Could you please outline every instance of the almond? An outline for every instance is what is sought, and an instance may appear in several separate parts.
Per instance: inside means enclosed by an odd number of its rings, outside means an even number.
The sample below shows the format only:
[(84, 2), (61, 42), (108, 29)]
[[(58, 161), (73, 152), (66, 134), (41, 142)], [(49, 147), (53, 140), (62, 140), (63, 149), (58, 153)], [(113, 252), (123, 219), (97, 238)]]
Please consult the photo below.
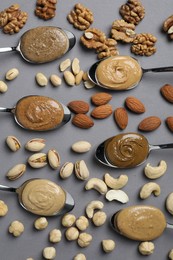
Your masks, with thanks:
[(98, 106), (107, 104), (112, 98), (112, 95), (109, 94), (104, 92), (100, 92), (100, 93), (95, 94), (91, 96), (91, 100), (94, 105)]
[(125, 104), (128, 108), (130, 110), (135, 113), (139, 113), (138, 114), (146, 112), (145, 111), (145, 107), (143, 103), (138, 99), (136, 97), (130, 96), (125, 99)]
[(85, 114), (78, 114), (74, 116), (72, 120), (72, 123), (76, 126), (80, 128), (87, 129), (93, 126), (94, 124), (93, 120), (88, 116)]
[(166, 118), (166, 123), (170, 131), (173, 132), (173, 117), (171, 116)]
[(138, 129), (144, 131), (153, 131), (157, 129), (161, 124), (161, 121), (159, 117), (153, 116), (149, 116), (151, 117), (148, 117), (142, 120), (138, 126)]
[(89, 110), (89, 104), (87, 102), (80, 100), (74, 100), (76, 101), (72, 101), (68, 104), (68, 108), (71, 109), (69, 110), (77, 114), (84, 114), (88, 112)]
[(114, 118), (116, 122), (120, 129), (125, 129), (127, 127), (128, 121), (128, 115), (126, 110), (124, 109), (126, 108), (121, 107), (117, 108), (114, 112)]
[(104, 105), (102, 105), (97, 107), (94, 109), (93, 110), (91, 113), (91, 116), (98, 119), (102, 119), (106, 118), (111, 115), (113, 111), (112, 110), (112, 106), (108, 104)]
[(172, 86), (169, 84), (164, 84), (166, 85), (162, 86), (160, 90), (162, 95), (168, 102), (173, 103), (173, 86)]

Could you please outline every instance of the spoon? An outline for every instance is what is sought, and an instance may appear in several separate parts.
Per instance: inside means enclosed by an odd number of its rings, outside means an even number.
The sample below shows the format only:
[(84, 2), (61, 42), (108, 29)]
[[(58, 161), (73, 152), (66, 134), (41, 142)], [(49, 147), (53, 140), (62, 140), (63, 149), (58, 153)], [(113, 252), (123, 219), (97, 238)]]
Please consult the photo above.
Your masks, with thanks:
[[(29, 30), (24, 33), (21, 37), (16, 47), (8, 47), (0, 48), (0, 53), (16, 51), (21, 55), (23, 59), (30, 63), (34, 63), (37, 64), (52, 61), (63, 56), (63, 55), (71, 50), (74, 46), (76, 42), (76, 38), (74, 34), (67, 30), (58, 27), (48, 26), (45, 26), (41, 27), (37, 27)], [(60, 42), (63, 37), (66, 41), (67, 39), (68, 46), (66, 47), (69, 47), (65, 49), (60, 53), (54, 54), (56, 50), (55, 49), (57, 46), (59, 50), (63, 45), (64, 44)], [(59, 38), (56, 43), (56, 34), (55, 36), (43, 34), (47, 31), (47, 32), (51, 30), (56, 30), (60, 32), (61, 34)], [(32, 38), (28, 44), (27, 46), (27, 43), (29, 36), (27, 35), (31, 35)], [(26, 43), (26, 47), (25, 49), (21, 46), (25, 45)], [(37, 31), (42, 28), (42, 31)], [(40, 51), (42, 47), (43, 51)], [(41, 59), (40, 56), (44, 56)], [(26, 36), (28, 38), (25, 40)], [(32, 56), (30, 55), (32, 52)]]
[[(53, 182), (48, 180), (36, 178), (34, 178), (26, 181), (19, 187), (17, 188), (9, 187), (2, 185), (0, 185), (0, 190), (4, 191), (15, 192), (18, 196), (18, 200), (21, 206), (27, 211), (37, 215), (52, 216), (58, 215), (62, 215), (70, 211), (74, 208), (75, 204), (73, 197), (69, 193)], [(50, 183), (54, 185), (53, 187), (49, 186), (49, 190), (50, 189), (55, 186), (56, 187), (57, 185), (58, 189), (58, 190), (62, 191), (65, 195), (65, 202), (63, 206), (64, 207), (60, 209), (58, 205), (62, 195), (59, 195), (60, 192), (56, 195), (56, 201), (53, 201), (54, 198), (52, 194), (47, 190), (46, 189), (46, 185), (45, 187), (46, 182), (50, 184)], [(31, 203), (38, 202), (37, 208), (33, 203), (32, 205), (28, 204), (27, 206), (26, 202), (26, 198), (25, 201), (23, 198), (25, 190), (28, 184), (32, 185), (37, 185), (36, 182), (37, 182), (43, 181), (42, 190), (41, 190), (39, 186), (36, 186), (36, 188), (32, 188), (32, 190), (30, 190), (28, 203)], [(51, 202), (50, 208), (53, 206), (51, 205), (55, 206), (55, 210), (57, 208), (58, 210), (53, 211), (51, 210), (51, 215), (48, 211), (47, 204)], [(45, 188), (45, 193), (43, 194), (43, 188), (44, 190)], [(40, 196), (38, 198), (34, 197), (36, 196)], [(54, 193), (54, 190), (52, 190), (52, 193)], [(41, 208), (43, 204), (44, 208)], [(47, 192), (48, 194), (46, 198), (46, 196)], [(34, 194), (35, 191), (35, 196)], [(56, 204), (57, 201), (57, 206)]]
[(133, 205), (120, 210), (114, 213), (110, 220), (111, 224), (111, 227), (118, 233), (130, 239), (140, 241), (150, 241), (159, 237), (160, 237), (166, 228), (170, 228), (173, 229), (173, 225), (166, 222), (166, 219), (164, 215), (160, 209), (153, 206), (147, 205)]
[(149, 155), (152, 150), (156, 150), (163, 149), (173, 148), (173, 143), (166, 144), (154, 145), (149, 144), (146, 138), (142, 135), (135, 133), (128, 133), (124, 134), (120, 134), (107, 139), (99, 145), (96, 149), (95, 156), (98, 161), (107, 166), (114, 168), (130, 168), (138, 166), (145, 162)]
[[(51, 98), (43, 96), (35, 95), (30, 95), (22, 98), (17, 101), (16, 105), (12, 108), (6, 108), (0, 107), (0, 112), (9, 112), (13, 114), (16, 123), (21, 127), (28, 130), (39, 131), (43, 131), (52, 130), (60, 127), (67, 123), (70, 119), (71, 117), (71, 113), (69, 109), (63, 104)], [(29, 107), (33, 114), (30, 114), (29, 119), (30, 117), (30, 124), (24, 122), (23, 117), (24, 113), (28, 121), (28, 114), (27, 109), (29, 109)], [(62, 118), (58, 118), (61, 116), (58, 113), (60, 113), (57, 108), (57, 114), (54, 112), (55, 115), (53, 116), (54, 107), (55, 105), (62, 108), (60, 110), (62, 114)], [(43, 112), (45, 115), (45, 119), (42, 115)], [(30, 103), (26, 103), (28, 99), (29, 101), (30, 99)], [(56, 123), (55, 122), (56, 116), (57, 118)], [(45, 128), (44, 125), (44, 119), (45, 121)], [(50, 126), (47, 124), (52, 123)], [(45, 103), (45, 109), (44, 106), (44, 101)], [(49, 105), (50, 107), (47, 106)]]
[[(96, 73), (98, 65), (102, 62), (106, 60), (111, 58), (115, 58), (116, 56), (115, 57), (110, 57), (100, 60), (95, 63), (89, 68), (88, 75), (89, 79), (95, 84), (102, 88), (114, 90), (129, 90), (134, 88), (138, 85), (142, 78), (144, 73), (151, 72), (173, 72), (173, 66), (165, 67), (151, 68), (145, 69), (141, 67), (139, 63), (135, 58), (128, 56), (117, 56), (118, 57), (126, 57), (132, 59), (138, 63), (139, 67), (142, 71), (141, 75), (139, 77), (136, 82), (128, 87), (123, 86), (123, 83), (120, 89), (116, 88), (115, 88), (101, 84), (98, 79)], [(129, 78), (131, 75), (132, 74), (129, 74)], [(132, 72), (133, 74), (133, 71)]]

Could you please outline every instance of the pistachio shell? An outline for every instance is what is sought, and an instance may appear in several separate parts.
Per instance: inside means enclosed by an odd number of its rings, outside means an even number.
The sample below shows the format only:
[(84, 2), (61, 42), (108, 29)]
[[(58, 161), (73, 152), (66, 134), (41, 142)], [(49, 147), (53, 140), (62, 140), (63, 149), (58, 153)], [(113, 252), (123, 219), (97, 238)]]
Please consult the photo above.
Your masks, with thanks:
[(57, 169), (60, 165), (60, 158), (59, 154), (56, 150), (52, 149), (51, 148), (48, 152), (48, 160), (49, 164), (53, 169)]
[(73, 173), (74, 165), (72, 162), (67, 162), (61, 167), (60, 171), (60, 175), (62, 179), (65, 179), (69, 177)]
[(26, 165), (24, 164), (17, 164), (17, 165), (13, 167), (7, 172), (6, 177), (10, 180), (15, 180), (22, 176), (26, 170)]
[(79, 142), (75, 142), (72, 146), (72, 150), (75, 152), (80, 153), (84, 153), (90, 150), (91, 148), (91, 144), (89, 142), (85, 141), (77, 141)]
[(87, 167), (85, 162), (83, 161), (85, 160), (80, 160), (82, 161), (77, 161), (75, 164), (75, 173), (77, 178), (81, 180), (84, 180), (88, 179), (89, 175), (89, 171)]
[(32, 155), (28, 158), (28, 162), (31, 167), (36, 168), (40, 168), (44, 167), (47, 163), (47, 155), (44, 153), (37, 153)]
[(25, 150), (26, 149), (33, 152), (38, 152), (42, 150), (45, 146), (45, 139), (39, 138), (34, 138), (36, 139), (32, 139), (27, 142), (25, 146)]
[(20, 141), (14, 136), (9, 136), (6, 138), (6, 142), (8, 146), (11, 150), (15, 152), (16, 151), (20, 149), (21, 145)]

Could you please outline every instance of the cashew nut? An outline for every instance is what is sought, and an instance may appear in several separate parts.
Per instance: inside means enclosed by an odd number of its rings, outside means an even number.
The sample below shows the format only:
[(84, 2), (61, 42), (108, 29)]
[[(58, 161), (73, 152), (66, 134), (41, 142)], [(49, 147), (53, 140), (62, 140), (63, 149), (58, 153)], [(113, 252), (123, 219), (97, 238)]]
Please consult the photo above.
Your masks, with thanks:
[(173, 192), (169, 194), (166, 200), (166, 208), (171, 215), (173, 215)]
[(126, 203), (130, 200), (129, 199), (127, 195), (124, 191), (120, 190), (109, 190), (106, 194), (106, 198), (109, 202), (110, 201), (116, 200), (122, 203)]
[(103, 202), (102, 202), (98, 200), (94, 200), (92, 201), (87, 205), (86, 209), (86, 213), (87, 217), (91, 219), (92, 218), (94, 214), (94, 210), (97, 209), (102, 209), (104, 206)]
[(152, 182), (148, 182), (150, 183), (147, 183), (144, 185), (143, 186), (141, 189), (140, 193), (140, 197), (141, 199), (145, 199), (149, 197), (152, 193), (156, 196), (159, 196), (161, 192), (160, 186), (156, 183)]
[(127, 184), (128, 180), (128, 176), (126, 175), (121, 175), (117, 178), (113, 178), (109, 173), (106, 173), (104, 176), (104, 180), (107, 186), (112, 189), (120, 189), (122, 188)]
[(104, 181), (98, 178), (92, 178), (86, 183), (85, 188), (87, 190), (94, 189), (98, 191), (99, 193), (104, 195), (104, 193), (105, 195), (107, 191), (107, 187)]
[(160, 177), (165, 174), (165, 173), (167, 169), (167, 163), (163, 160), (161, 160), (158, 166), (154, 167), (149, 164), (151, 163), (148, 163), (145, 167), (144, 172), (146, 176), (150, 179), (156, 179)]

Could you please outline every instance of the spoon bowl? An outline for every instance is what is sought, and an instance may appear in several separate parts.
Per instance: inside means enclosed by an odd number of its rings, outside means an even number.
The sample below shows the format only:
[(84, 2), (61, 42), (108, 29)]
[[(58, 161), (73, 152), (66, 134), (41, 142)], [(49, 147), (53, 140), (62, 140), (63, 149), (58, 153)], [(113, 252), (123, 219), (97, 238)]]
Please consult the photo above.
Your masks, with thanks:
[[(32, 213), (36, 215), (49, 216), (55, 216), (62, 215), (70, 211), (74, 208), (75, 204), (74, 200), (70, 193), (66, 191), (61, 187), (53, 182), (45, 179), (34, 178), (26, 181), (19, 187), (17, 188), (9, 187), (2, 185), (0, 185), (0, 190), (4, 191), (15, 192), (18, 196), (18, 200), (21, 206), (27, 211)], [(24, 195), (25, 197), (27, 193), (31, 201), (26, 203), (26, 199), (24, 199)], [(55, 197), (54, 195), (57, 191), (57, 195)], [(61, 200), (64, 200), (64, 202), (60, 203)], [(39, 183), (41, 184), (39, 187)], [(56, 188), (58, 189), (56, 192)], [(54, 209), (51, 208), (54, 207)], [(48, 187), (49, 189), (46, 188)], [(38, 203), (37, 205), (35, 204)]]
[[(76, 38), (74, 34), (67, 30), (58, 27), (50, 26), (44, 26), (42, 27), (37, 27), (29, 30), (24, 33), (21, 37), (16, 47), (8, 47), (0, 48), (0, 53), (16, 51), (21, 55), (24, 60), (30, 63), (39, 64), (49, 62), (57, 59), (61, 57), (71, 50), (74, 46), (76, 42)], [(61, 42), (62, 38), (65, 42), (66, 43)]]
[[(71, 113), (69, 109), (63, 104), (51, 98), (43, 96), (35, 95), (31, 95), (23, 97), (17, 101), (16, 105), (12, 108), (6, 108), (0, 107), (0, 112), (9, 112), (13, 114), (15, 122), (21, 127), (28, 130), (37, 131), (45, 131), (57, 129), (65, 124), (69, 121), (71, 117)], [(27, 119), (26, 123), (25, 119)]]
[(96, 159), (103, 164), (110, 167), (115, 168), (132, 168), (140, 165), (144, 163), (147, 159), (151, 151), (154, 150), (173, 148), (173, 143), (167, 144), (153, 145), (149, 144), (147, 139), (142, 135), (135, 133), (127, 133), (123, 134), (120, 134), (107, 139), (100, 144), (96, 149), (95, 154)]
[[(134, 57), (126, 56), (118, 56), (120, 55), (113, 57), (109, 57), (98, 61), (91, 66), (88, 71), (88, 76), (91, 81), (98, 86), (102, 88), (118, 91), (121, 90), (130, 90), (138, 86), (144, 74), (148, 72), (173, 72), (173, 66), (165, 67), (151, 68), (145, 69), (141, 67), (138, 61)], [(116, 60), (116, 58), (122, 58), (131, 59), (138, 63), (138, 65), (141, 70), (141, 74), (133, 84), (130, 84), (128, 87), (123, 81), (120, 87), (112, 87), (108, 85), (104, 84), (101, 83), (98, 78), (97, 73), (98, 66), (103, 62), (108, 60), (108, 61), (112, 59)], [(129, 79), (132, 75), (133, 71), (133, 69), (131, 73), (129, 73)], [(107, 68), (106, 73), (104, 70), (104, 73), (105, 75), (108, 70)], [(108, 77), (112, 74), (110, 73)], [(111, 82), (112, 80), (112, 75), (111, 77)], [(108, 78), (107, 78), (108, 80), (110, 79)], [(123, 65), (122, 66), (123, 68)]]

